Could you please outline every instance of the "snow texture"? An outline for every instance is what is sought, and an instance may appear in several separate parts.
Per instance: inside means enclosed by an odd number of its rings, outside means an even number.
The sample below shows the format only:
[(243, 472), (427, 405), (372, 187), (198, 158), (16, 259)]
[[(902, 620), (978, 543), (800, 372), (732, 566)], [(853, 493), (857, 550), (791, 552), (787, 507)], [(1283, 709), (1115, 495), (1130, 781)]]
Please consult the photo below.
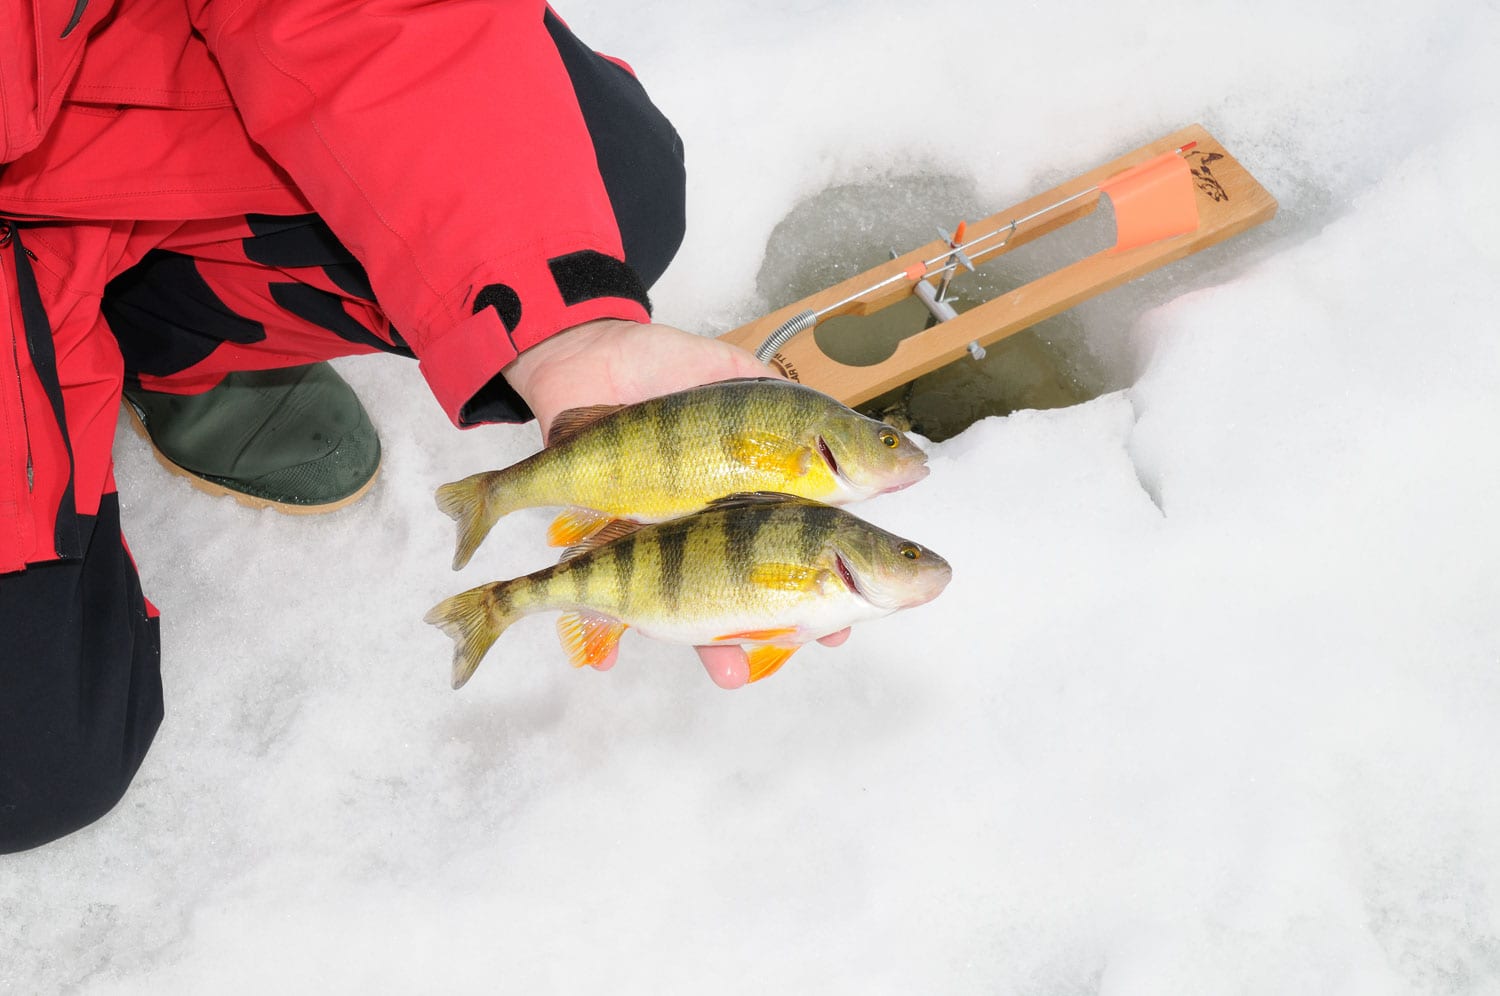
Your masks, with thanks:
[(388, 357), (341, 362), (383, 434), (385, 471), (371, 497), (349, 511), (304, 522), (206, 497), (164, 473), (127, 431), (115, 447), (126, 524), (149, 594), (163, 610), (168, 717), (133, 789), (107, 819), (47, 848), (0, 859), (0, 993), (563, 993), (1472, 994), (1500, 992), (1500, 292), (1500, 9), (1495, 2), (989, 4), (577, 2), (561, 11), (592, 45), (628, 58), (685, 137), (690, 169), (690, 238), (655, 295), (663, 321), (718, 332), (756, 312), (755, 279), (768, 234), (796, 202), (831, 185), (896, 172), (968, 176), (996, 210), (1194, 120), (1204, 123), (1281, 201), (1274, 222), (1174, 267), (1171, 279), (1122, 289), (1088, 305), (1089, 348), (1108, 358), (1120, 389), (1077, 407), (991, 419), (932, 449), (932, 476), (856, 511), (947, 556), (956, 576), (936, 603), (859, 627), (843, 648), (807, 647), (771, 680), (731, 694), (711, 685), (691, 651), (628, 634), (613, 672), (572, 671), (544, 615), (512, 628), (464, 691), (448, 689), (449, 641), (420, 617), (447, 593), (545, 564), (542, 510), (506, 518), (464, 573), (449, 572), (453, 526), (432, 504), (436, 484), (519, 459), (540, 445), (535, 426), (452, 431), (411, 364)]

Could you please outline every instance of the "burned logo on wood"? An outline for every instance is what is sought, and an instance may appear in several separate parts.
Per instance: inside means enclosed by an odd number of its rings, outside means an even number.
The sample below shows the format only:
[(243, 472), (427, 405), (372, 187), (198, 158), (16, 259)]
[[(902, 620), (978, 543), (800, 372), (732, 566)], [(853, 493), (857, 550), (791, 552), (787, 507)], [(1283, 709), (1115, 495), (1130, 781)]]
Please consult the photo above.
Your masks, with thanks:
[(1192, 166), (1191, 171), (1197, 187), (1216, 202), (1227, 202), (1230, 196), (1217, 179), (1212, 176), (1211, 164), (1223, 158), (1223, 154), (1217, 153), (1193, 151), (1186, 154), (1189, 160), (1196, 160)]
[(783, 354), (778, 352), (769, 361), (772, 366), (786, 378), (800, 383), (800, 378), (794, 364)]

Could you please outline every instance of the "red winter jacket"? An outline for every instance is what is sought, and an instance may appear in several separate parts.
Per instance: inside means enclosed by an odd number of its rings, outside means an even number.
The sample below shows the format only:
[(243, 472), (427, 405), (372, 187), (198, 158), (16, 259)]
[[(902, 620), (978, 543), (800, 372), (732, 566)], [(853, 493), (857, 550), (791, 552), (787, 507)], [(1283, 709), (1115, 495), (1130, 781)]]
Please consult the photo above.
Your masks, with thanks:
[[(645, 307), (629, 298), (603, 297), (565, 305), (546, 260), (585, 249), (622, 259), (620, 236), (569, 77), (542, 22), (547, 5), (539, 0), (6, 0), (0, 8), (0, 147), (0, 216), (150, 220), (318, 212), (365, 267), (382, 308), (416, 353), (429, 384), (450, 416), (517, 353), (559, 330), (602, 316), (646, 320)], [(473, 314), (472, 291), (497, 283), (513, 288), (527, 304), (518, 326), (508, 336), (492, 307)]]
[[(436, 397), (456, 424), (460, 410), (515, 354), (554, 333), (597, 317), (647, 320), (644, 304), (609, 286), (564, 299), (547, 260), (585, 251), (623, 259), (621, 237), (572, 83), (545, 25), (543, 0), (0, 0), (0, 217), (147, 222), (317, 212), (363, 265), (382, 309), (414, 352)], [(100, 482), (74, 482), (55, 376), (41, 376), (54, 361), (50, 344), (24, 339), (26, 300), (22, 260), (0, 231), (0, 372), (11, 388), (0, 387), (0, 574), (40, 560), (78, 555), (72, 488), (79, 514), (92, 514)], [(506, 329), (497, 307), (474, 308), (476, 291), (498, 283), (526, 302), (513, 329)], [(46, 329), (32, 306), (30, 327)], [(28, 408), (57, 418), (26, 418)]]

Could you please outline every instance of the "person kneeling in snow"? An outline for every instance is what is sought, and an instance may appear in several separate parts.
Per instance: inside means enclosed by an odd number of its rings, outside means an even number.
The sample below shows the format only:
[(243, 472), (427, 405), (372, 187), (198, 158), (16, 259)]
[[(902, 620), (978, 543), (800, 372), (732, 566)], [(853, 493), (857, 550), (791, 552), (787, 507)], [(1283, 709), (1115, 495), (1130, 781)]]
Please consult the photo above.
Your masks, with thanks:
[[(162, 459), (206, 488), (291, 512), (334, 509), (363, 495), (379, 468), (379, 443), (358, 399), (323, 360), (375, 350), (413, 357), (454, 425), (542, 420), (575, 405), (631, 402), (701, 382), (770, 372), (747, 352), (650, 321), (647, 291), (680, 246), (685, 221), (681, 142), (625, 64), (594, 53), (541, 1), (81, 0), (23, 6), (0, 41), (0, 207), (0, 298), (4, 303), (0, 387), (0, 853), (33, 847), (90, 823), (112, 807), (130, 783), (162, 718), (158, 623), (122, 538), (110, 454), (122, 394)], [(743, 651), (722, 647), (702, 652), (714, 680), (731, 687), (745, 682)]]

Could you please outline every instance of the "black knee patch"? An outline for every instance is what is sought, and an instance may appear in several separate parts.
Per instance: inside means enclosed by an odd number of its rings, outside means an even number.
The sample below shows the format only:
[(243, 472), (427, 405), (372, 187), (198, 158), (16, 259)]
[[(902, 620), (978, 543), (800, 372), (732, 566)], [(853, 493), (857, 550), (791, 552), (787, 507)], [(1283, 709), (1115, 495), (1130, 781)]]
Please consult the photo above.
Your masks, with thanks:
[(346, 341), (370, 347), (379, 351), (410, 357), (414, 354), (392, 327), (390, 331), (393, 341), (389, 342), (369, 331), (345, 310), (342, 297), (308, 284), (288, 282), (270, 284), (269, 289), (273, 300), (282, 308), (306, 322), (326, 330)]
[(267, 336), (263, 324), (233, 312), (200, 275), (193, 257), (165, 250), (151, 250), (139, 263), (107, 283), (101, 309), (120, 346), (128, 373), (167, 376), (189, 368), (206, 359), (223, 341), (245, 344), (263, 341)]
[(358, 261), (331, 231), (321, 217), (315, 214), (288, 216), (251, 214), (244, 217), (253, 234), (240, 241), (247, 259), (271, 268), (321, 268), (333, 283), (347, 295), (367, 301), (374, 301), (374, 295), (366, 272)]

